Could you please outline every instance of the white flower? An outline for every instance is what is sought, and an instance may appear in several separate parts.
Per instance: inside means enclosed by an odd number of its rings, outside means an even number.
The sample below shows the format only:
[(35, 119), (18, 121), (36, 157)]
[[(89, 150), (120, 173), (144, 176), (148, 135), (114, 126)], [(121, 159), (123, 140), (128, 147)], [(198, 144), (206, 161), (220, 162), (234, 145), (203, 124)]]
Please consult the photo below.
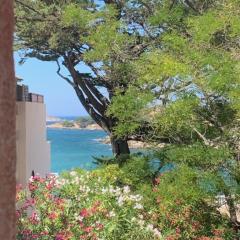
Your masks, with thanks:
[(137, 203), (134, 207), (134, 209), (143, 209), (143, 206), (141, 204)]
[(76, 171), (71, 171), (70, 174), (72, 176), (76, 176), (77, 175)]
[(134, 217), (130, 220), (133, 222), (137, 221), (136, 220), (136, 218)]
[(74, 218), (78, 221), (82, 221), (84, 218), (81, 216), (77, 216)]
[(114, 211), (110, 211), (109, 213), (109, 217), (115, 217), (116, 215)]
[(123, 191), (125, 194), (130, 193), (130, 189), (129, 186), (124, 186)]
[(146, 228), (147, 230), (152, 231), (153, 231), (154, 228), (152, 224), (148, 224)]
[(129, 199), (133, 201), (138, 202), (142, 200), (142, 196), (140, 195), (131, 195), (130, 194)]
[(119, 196), (118, 201), (117, 201), (119, 206), (122, 206), (124, 202), (124, 197), (123, 196)]
[(153, 232), (156, 237), (162, 238), (162, 235), (160, 231), (156, 228), (155, 229), (154, 227)]
[(107, 193), (107, 189), (106, 188), (102, 188), (102, 192), (103, 194)]
[(110, 192), (108, 193), (114, 194), (115, 193), (115, 189), (111, 186), (110, 186), (108, 191)]
[(120, 188), (118, 186), (115, 190), (115, 196), (120, 196), (122, 193)]
[(65, 184), (65, 181), (63, 179), (59, 180), (61, 179), (56, 179), (55, 184), (56, 187), (60, 187)]
[(143, 215), (139, 215), (139, 218), (142, 219), (143, 219)]
[(144, 220), (138, 220), (138, 223), (141, 227), (144, 226), (145, 223)]

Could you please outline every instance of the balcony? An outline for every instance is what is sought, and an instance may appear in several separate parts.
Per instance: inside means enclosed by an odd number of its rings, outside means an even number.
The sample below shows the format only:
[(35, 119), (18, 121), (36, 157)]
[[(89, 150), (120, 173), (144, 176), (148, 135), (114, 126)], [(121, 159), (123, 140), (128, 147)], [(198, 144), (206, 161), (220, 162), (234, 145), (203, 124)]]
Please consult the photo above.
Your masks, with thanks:
[(44, 103), (44, 96), (42, 95), (37, 94), (33, 93), (29, 93), (28, 88), (28, 86), (24, 85), (18, 85), (17, 83), (16, 90), (16, 97), (17, 101), (25, 102), (29, 102)]
[(37, 94), (33, 93), (29, 93), (29, 102), (33, 102), (44, 103), (44, 96), (42, 95)]

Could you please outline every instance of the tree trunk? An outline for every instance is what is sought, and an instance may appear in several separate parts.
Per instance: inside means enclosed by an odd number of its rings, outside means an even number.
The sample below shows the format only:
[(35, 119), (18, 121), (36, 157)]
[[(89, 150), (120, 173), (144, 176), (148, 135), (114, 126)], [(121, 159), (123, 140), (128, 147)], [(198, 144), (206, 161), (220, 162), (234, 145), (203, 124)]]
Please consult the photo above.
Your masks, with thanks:
[(0, 0), (0, 182), (0, 240), (15, 240), (15, 201), (16, 181), (15, 177), (16, 157), (16, 146), (15, 128), (16, 112), (15, 108), (16, 104), (15, 96), (16, 92), (16, 84), (14, 70), (12, 46), (13, 36), (13, 0)]
[(116, 138), (112, 136), (110, 136), (111, 143), (112, 149), (112, 153), (113, 151), (114, 156), (118, 157), (118, 156), (122, 155), (126, 154), (124, 155), (130, 154), (130, 151), (127, 140)]
[[(231, 197), (230, 195), (226, 197), (228, 206), (229, 208), (230, 219), (233, 230), (235, 231), (237, 236), (239, 236), (240, 230), (240, 222), (238, 222), (237, 217), (237, 211), (235, 205), (235, 203), (232, 197), (232, 195)], [(239, 238), (237, 237), (233, 240), (239, 240)]]
[(240, 226), (240, 222), (238, 222), (237, 216), (237, 212), (235, 204), (235, 200), (233, 198), (226, 185), (226, 187), (223, 192), (224, 192), (225, 198), (226, 196), (226, 200), (229, 210), (230, 218), (230, 222), (232, 226), (233, 231), (235, 232), (237, 236), (233, 239), (235, 240), (239, 240)]

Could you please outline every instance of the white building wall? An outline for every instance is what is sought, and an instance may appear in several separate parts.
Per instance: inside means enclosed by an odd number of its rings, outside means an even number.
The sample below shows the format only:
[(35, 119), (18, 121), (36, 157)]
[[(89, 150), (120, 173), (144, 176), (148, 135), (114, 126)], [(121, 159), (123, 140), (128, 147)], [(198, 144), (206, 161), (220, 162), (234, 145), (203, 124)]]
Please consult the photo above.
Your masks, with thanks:
[(30, 102), (17, 102), (17, 166), (17, 171), (16, 175), (18, 183), (25, 185), (32, 174), (32, 171), (39, 174), (44, 177), (46, 174), (50, 173), (50, 145), (47, 141), (46, 134), (46, 109), (44, 103)]

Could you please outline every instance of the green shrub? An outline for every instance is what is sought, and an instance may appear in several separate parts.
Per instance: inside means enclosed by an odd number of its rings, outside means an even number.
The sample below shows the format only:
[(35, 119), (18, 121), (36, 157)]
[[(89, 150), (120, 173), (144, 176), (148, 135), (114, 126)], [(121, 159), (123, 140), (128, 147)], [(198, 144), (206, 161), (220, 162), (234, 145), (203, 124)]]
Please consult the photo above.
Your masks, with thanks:
[(69, 121), (63, 121), (62, 124), (63, 127), (74, 127), (74, 123)]

